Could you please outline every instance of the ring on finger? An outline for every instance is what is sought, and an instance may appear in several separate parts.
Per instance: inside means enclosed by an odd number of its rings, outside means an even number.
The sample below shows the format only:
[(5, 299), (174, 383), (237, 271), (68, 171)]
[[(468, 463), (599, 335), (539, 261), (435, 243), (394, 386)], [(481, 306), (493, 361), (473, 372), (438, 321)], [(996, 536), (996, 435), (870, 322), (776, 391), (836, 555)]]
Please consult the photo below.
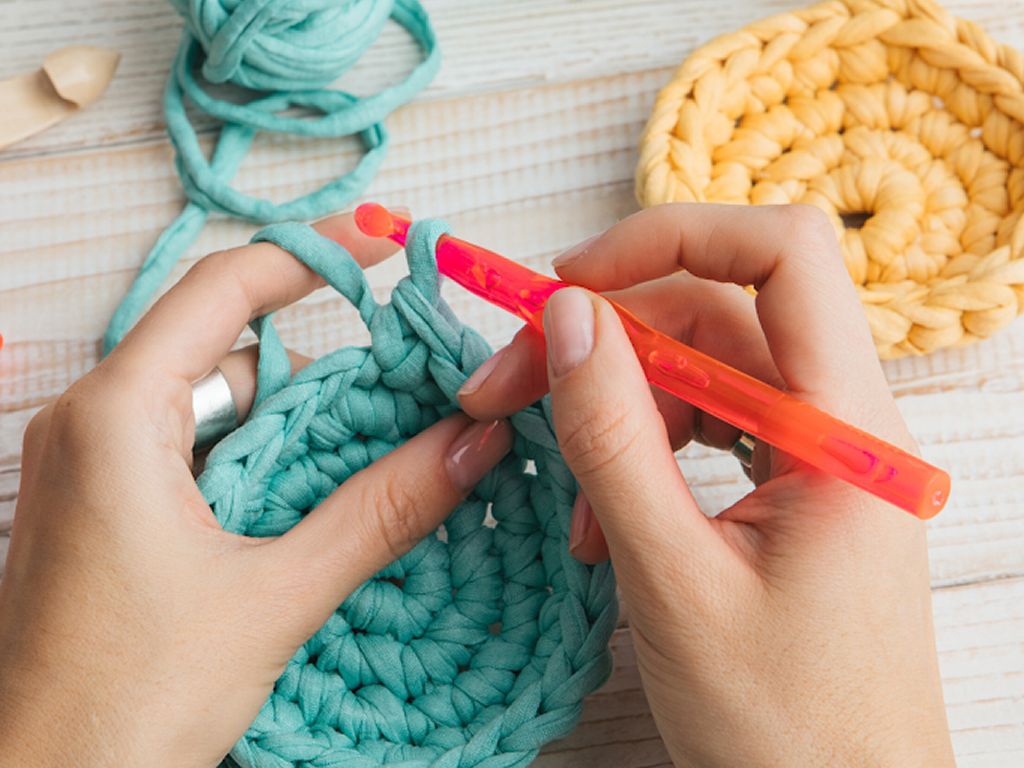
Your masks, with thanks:
[(731, 452), (745, 468), (751, 468), (754, 448), (756, 444), (756, 438), (748, 433), (743, 432), (732, 447)]
[(192, 384), (192, 401), (195, 423), (194, 451), (208, 447), (238, 427), (238, 413), (228, 381), (219, 367)]

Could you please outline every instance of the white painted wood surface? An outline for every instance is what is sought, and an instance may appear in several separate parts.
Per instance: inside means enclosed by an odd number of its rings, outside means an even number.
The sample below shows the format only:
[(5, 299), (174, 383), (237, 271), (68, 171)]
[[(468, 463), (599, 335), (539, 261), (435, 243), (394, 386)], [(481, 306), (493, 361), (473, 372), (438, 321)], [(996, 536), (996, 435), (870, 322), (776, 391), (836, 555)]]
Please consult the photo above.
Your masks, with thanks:
[[(554, 253), (633, 210), (632, 175), (637, 138), (655, 93), (675, 65), (699, 42), (770, 13), (799, 5), (790, 1), (577, 0), (427, 0), (445, 52), (442, 72), (423, 97), (388, 120), (394, 146), (367, 197), (407, 205), (418, 215), (444, 215), (465, 235), (543, 269)], [(29, 417), (96, 362), (101, 330), (149, 245), (183, 202), (162, 130), (158, 96), (181, 27), (167, 3), (157, 0), (0, 0), (0, 78), (38, 65), (47, 51), (72, 41), (114, 46), (125, 52), (122, 66), (108, 94), (95, 108), (0, 154), (0, 330), (8, 341), (0, 356), (0, 563), (4, 556), (17, 493), (21, 434)], [(1024, 765), (1024, 323), (1023, 319), (993, 339), (969, 348), (885, 365), (898, 402), (929, 459), (950, 469), (955, 483), (951, 505), (929, 527), (938, 642), (954, 744), (962, 767)], [(539, 758), (544, 768), (639, 768), (669, 764), (639, 689), (628, 629), (615, 636), (617, 671), (606, 687), (589, 701), (582, 726)], [(357, 159), (353, 143), (262, 137), (238, 180), (245, 190), (280, 200), (324, 182)], [(280, 315), (279, 327), (288, 345), (314, 355), (362, 338), (353, 313), (325, 290)], [(731, 457), (692, 447), (680, 459), (701, 503), (715, 510), (744, 494), (748, 487)], [(361, 93), (392, 80), (416, 57), (404, 33), (390, 28), (343, 85)], [(980, 22), (999, 40), (1024, 48), (1024, 6), (992, 0), (963, 0), (949, 4), (954, 12)], [(456, 310), (497, 345), (508, 339), (517, 324), (464, 293), (447, 292)], [(244, 241), (254, 227), (218, 219), (211, 223), (176, 274), (205, 252)], [(383, 295), (403, 270), (398, 259), (372, 271), (372, 283)]]

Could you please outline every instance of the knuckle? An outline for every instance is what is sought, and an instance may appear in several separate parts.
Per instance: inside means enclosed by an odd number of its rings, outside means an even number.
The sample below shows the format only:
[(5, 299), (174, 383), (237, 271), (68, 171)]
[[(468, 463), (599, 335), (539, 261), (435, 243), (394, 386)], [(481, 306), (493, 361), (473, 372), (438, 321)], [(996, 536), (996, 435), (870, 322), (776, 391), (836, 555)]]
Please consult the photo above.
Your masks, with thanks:
[(618, 403), (618, 407), (605, 408), (604, 415), (595, 417), (591, 414), (579, 414), (563, 431), (559, 442), (577, 477), (583, 477), (598, 474), (628, 455), (641, 438), (640, 421), (634, 416), (632, 407)]
[(226, 289), (234, 287), (245, 293), (247, 289), (246, 272), (242, 265), (243, 259), (238, 249), (227, 249), (212, 253), (202, 258), (191, 267), (187, 276), (193, 282), (216, 284)]
[(775, 207), (775, 214), (779, 220), (780, 228), (784, 236), (800, 241), (809, 241), (820, 244), (829, 243), (835, 243), (836, 238), (832, 223), (825, 212), (815, 206), (806, 204), (790, 204)]
[(233, 259), (233, 249), (222, 249), (224, 250), (215, 251), (199, 259), (189, 270), (189, 274), (195, 279), (205, 278), (211, 274), (218, 274), (224, 270), (230, 264)]
[(62, 442), (66, 441), (71, 446), (94, 443), (101, 435), (109, 433), (112, 426), (120, 423), (119, 414), (125, 402), (125, 392), (123, 387), (107, 381), (97, 370), (72, 385), (52, 405), (49, 427), (52, 435)]
[(390, 478), (383, 482), (375, 484), (367, 490), (363, 500), (363, 509), (368, 511), (374, 534), (384, 543), (393, 561), (408, 552), (411, 547), (425, 534), (419, 521), (418, 506), (424, 501), (409, 484), (398, 479)]
[(191, 266), (182, 280), (200, 283), (205, 282), (213, 278), (223, 270), (223, 265), (228, 253), (227, 251), (218, 251), (202, 257)]
[(26, 427), (23, 437), (23, 454), (28, 452), (30, 448), (41, 444), (46, 434), (54, 407), (53, 405), (48, 405), (37, 412), (29, 421)]
[(97, 420), (93, 400), (87, 392), (79, 391), (83, 388), (76, 386), (70, 388), (54, 402), (53, 421), (53, 429), (55, 434), (61, 442), (73, 446), (85, 439), (93, 432)]

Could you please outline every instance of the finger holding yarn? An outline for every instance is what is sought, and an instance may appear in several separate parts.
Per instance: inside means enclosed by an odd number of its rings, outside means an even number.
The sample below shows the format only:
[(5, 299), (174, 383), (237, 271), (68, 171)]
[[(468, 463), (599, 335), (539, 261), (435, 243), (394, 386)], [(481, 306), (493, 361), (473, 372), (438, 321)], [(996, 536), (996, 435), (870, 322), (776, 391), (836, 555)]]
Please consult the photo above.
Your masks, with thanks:
[[(393, 111), (409, 101), (431, 81), (440, 67), (440, 54), (429, 17), (418, 0), (170, 0), (184, 19), (185, 29), (163, 95), (168, 135), (175, 151), (175, 165), (189, 204), (157, 240), (103, 335), (104, 355), (120, 341), (190, 244), (196, 239), (211, 211), (263, 223), (316, 219), (347, 206), (367, 187), (382, 163), (389, 139), (382, 121)], [(233, 187), (231, 182), (260, 130), (320, 138), (358, 135), (365, 151), (355, 168), (315, 190), (288, 201), (276, 202), (246, 194)], [(420, 48), (423, 60), (400, 82), (369, 96), (360, 97), (326, 87), (349, 69), (378, 37), (389, 17), (405, 29)], [(211, 158), (205, 155), (186, 107), (190, 104), (223, 124)], [(207, 83), (227, 83), (257, 92), (245, 102), (236, 91), (228, 96), (212, 95)], [(290, 113), (295, 107), (314, 114), (297, 116)]]
[[(293, 657), (253, 724), (230, 753), (230, 764), (251, 768), (294, 765), (425, 768), (517, 768), (530, 764), (544, 743), (567, 734), (579, 717), (583, 697), (604, 682), (612, 667), (607, 645), (617, 619), (614, 581), (609, 564), (587, 567), (568, 554), (568, 526), (577, 487), (559, 452), (546, 402), (518, 413), (510, 420), (517, 435), (512, 453), (487, 476), (436, 532), (352, 593), (323, 626)], [(440, 297), (434, 248), (446, 228), (441, 222), (416, 222), (406, 245), (410, 274), (399, 283), (388, 304), (376, 304), (355, 261), (338, 245), (300, 224), (274, 224), (255, 235), (288, 250), (356, 305), (371, 334), (370, 346), (344, 348), (323, 356), (291, 378), (286, 353), (268, 317), (253, 322), (261, 345), (257, 403), (245, 424), (213, 447), (198, 483), (222, 527), (249, 536), (276, 536), (289, 529), (350, 476), (457, 408), (457, 389), (491, 353), (481, 336), (461, 324)]]
[(1024, 171), (1024, 58), (1015, 50), (992, 41), (975, 23), (955, 18), (931, 0), (907, 4), (893, 0), (840, 0), (769, 18), (717, 39), (693, 52), (658, 96), (641, 141), (636, 178), (636, 194), (641, 205), (686, 201), (768, 204), (807, 203), (823, 209), (832, 220), (851, 279), (857, 287), (881, 358), (892, 358), (966, 344), (994, 333), (1024, 311)]

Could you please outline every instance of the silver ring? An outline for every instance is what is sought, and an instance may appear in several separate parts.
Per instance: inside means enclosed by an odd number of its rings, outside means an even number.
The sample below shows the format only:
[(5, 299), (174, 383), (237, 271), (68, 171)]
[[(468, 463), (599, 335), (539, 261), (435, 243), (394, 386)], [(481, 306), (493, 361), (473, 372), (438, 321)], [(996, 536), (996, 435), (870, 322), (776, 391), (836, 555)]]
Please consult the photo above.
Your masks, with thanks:
[(195, 431), (194, 450), (208, 447), (233, 430), (238, 426), (238, 414), (228, 382), (219, 368), (214, 368), (208, 375), (195, 382), (192, 387), (192, 401), (195, 423)]
[(756, 438), (748, 433), (743, 432), (730, 451), (739, 461), (743, 466), (749, 469), (752, 465), (752, 458), (754, 449), (756, 442)]

